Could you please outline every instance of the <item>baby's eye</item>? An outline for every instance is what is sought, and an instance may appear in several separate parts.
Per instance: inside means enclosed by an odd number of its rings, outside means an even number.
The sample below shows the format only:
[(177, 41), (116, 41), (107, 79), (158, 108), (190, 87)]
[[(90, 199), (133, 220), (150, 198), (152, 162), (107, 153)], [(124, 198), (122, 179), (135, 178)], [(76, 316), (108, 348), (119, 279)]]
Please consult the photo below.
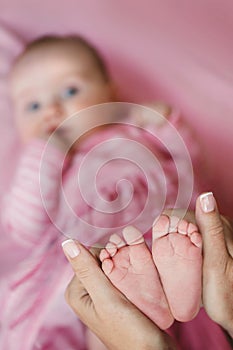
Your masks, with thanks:
[(77, 87), (71, 87), (73, 86), (66, 88), (62, 93), (62, 98), (64, 98), (64, 99), (72, 97), (78, 94), (79, 90)]
[(37, 110), (41, 109), (41, 103), (40, 103), (36, 101), (32, 101), (34, 102), (30, 102), (26, 107), (27, 111), (32, 112), (39, 111)]

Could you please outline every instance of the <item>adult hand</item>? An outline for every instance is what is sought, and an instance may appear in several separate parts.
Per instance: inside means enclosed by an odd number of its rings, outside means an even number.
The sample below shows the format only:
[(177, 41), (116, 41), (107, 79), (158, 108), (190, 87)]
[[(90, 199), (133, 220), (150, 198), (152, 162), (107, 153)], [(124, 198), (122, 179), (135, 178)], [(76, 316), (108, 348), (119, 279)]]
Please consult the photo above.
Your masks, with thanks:
[(81, 320), (87, 325), (110, 350), (126, 350), (130, 349), (139, 350), (147, 349), (156, 350), (172, 350), (176, 349), (170, 338), (166, 333), (161, 331), (155, 324), (144, 315), (119, 291), (112, 285), (99, 266), (98, 262), (90, 252), (80, 244), (71, 240), (63, 241), (63, 249), (65, 254), (72, 266), (75, 273), (74, 277), (68, 286), (66, 292), (66, 299), (68, 303)]
[(203, 305), (210, 318), (224, 328), (233, 337), (233, 226), (230, 220), (219, 214), (216, 202), (211, 192), (200, 195), (196, 202), (196, 215), (191, 211), (186, 212), (180, 209), (173, 209), (165, 210), (164, 213), (168, 215), (174, 215), (178, 217), (183, 217), (190, 222), (198, 225), (203, 241), (203, 284), (202, 299)]
[(212, 319), (223, 327), (233, 338), (233, 227), (229, 220), (221, 216), (218, 211), (217, 205), (212, 193), (207, 193), (202, 195), (197, 199), (196, 208), (196, 220), (203, 238), (203, 304), (206, 311)]

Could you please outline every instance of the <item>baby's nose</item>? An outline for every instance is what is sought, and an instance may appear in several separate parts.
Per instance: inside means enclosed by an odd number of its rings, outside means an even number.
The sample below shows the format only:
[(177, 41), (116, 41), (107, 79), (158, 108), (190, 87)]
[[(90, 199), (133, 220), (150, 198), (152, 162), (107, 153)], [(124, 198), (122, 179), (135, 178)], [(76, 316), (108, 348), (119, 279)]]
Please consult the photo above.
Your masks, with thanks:
[(46, 110), (45, 116), (45, 120), (46, 119), (50, 120), (51, 118), (54, 119), (60, 119), (61, 117), (64, 113), (64, 111), (60, 103), (56, 101), (53, 101), (55, 102), (49, 104)]

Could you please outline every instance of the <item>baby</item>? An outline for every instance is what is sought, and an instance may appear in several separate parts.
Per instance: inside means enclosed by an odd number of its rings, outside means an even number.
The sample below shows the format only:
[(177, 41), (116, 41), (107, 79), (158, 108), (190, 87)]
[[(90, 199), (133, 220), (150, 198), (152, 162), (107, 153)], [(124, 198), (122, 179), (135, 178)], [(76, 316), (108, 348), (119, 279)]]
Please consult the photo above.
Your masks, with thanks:
[[(196, 148), (188, 132), (177, 114), (164, 105), (153, 106), (169, 118), (170, 124), (153, 121), (150, 110), (147, 117), (142, 110), (132, 110), (119, 125), (118, 113), (104, 113), (104, 108), (97, 113), (90, 108), (79, 114), (74, 120), (67, 117), (91, 106), (117, 101), (116, 89), (100, 56), (92, 46), (80, 37), (46, 37), (31, 43), (15, 62), (10, 78), (12, 99), (15, 110), (16, 125), (20, 136), (25, 145), (12, 188), (5, 201), (3, 220), (9, 234), (22, 245), (29, 248), (28, 260), (21, 264), (9, 284), (9, 288), (3, 312), (4, 326), (1, 335), (2, 349), (12, 350), (45, 349), (84, 349), (83, 329), (63, 301), (64, 289), (72, 273), (60, 247), (62, 233), (69, 237), (77, 238), (87, 245), (98, 243), (107, 244), (100, 256), (104, 272), (116, 286), (162, 329), (168, 328), (175, 320), (188, 321), (199, 311), (201, 284), (201, 240), (196, 227), (183, 220), (179, 222), (175, 217), (170, 225), (165, 216), (154, 225), (152, 250), (154, 262), (139, 231), (131, 227), (123, 231), (124, 241), (120, 234), (123, 227), (133, 222), (147, 236), (153, 220), (163, 206), (173, 206), (176, 200), (178, 183), (190, 177), (177, 137), (171, 131), (171, 124), (177, 128), (191, 145), (191, 151)], [(133, 160), (142, 158), (147, 172), (147, 179), (129, 163), (125, 164), (125, 159)], [(171, 152), (175, 157), (181, 173), (178, 180), (170, 152), (161, 143), (170, 144)], [(151, 161), (151, 154), (157, 157), (162, 165), (165, 175), (161, 176), (157, 165)], [(99, 166), (118, 156), (118, 151), (123, 159), (117, 160), (99, 172)], [(96, 349), (104, 346), (95, 342), (88, 332), (89, 349)], [(138, 144), (149, 150), (149, 156), (141, 157)], [(187, 204), (185, 192), (177, 205), (182, 207)], [(135, 257), (144, 263), (144, 271), (138, 270)], [(146, 214), (142, 215), (149, 192), (150, 199)], [(119, 177), (128, 181), (115, 188)], [(98, 194), (92, 185), (95, 174), (98, 187)], [(151, 281), (150, 287), (144, 283), (149, 274)], [(131, 200), (125, 211), (119, 209)], [(162, 193), (165, 185), (167, 189), (166, 199)], [(81, 173), (78, 186), (75, 177)], [(134, 185), (130, 192), (128, 182)], [(141, 129), (128, 124), (136, 123)], [(94, 155), (87, 162), (92, 151)], [(95, 145), (105, 145), (98, 149)], [(159, 135), (160, 141), (154, 135)]]

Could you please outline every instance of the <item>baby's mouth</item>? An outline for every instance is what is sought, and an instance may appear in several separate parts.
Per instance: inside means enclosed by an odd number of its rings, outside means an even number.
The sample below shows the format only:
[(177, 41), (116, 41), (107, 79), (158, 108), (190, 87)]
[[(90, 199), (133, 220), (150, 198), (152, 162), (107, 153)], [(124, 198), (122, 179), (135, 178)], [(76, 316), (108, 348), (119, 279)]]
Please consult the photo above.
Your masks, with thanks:
[(49, 125), (47, 125), (46, 129), (49, 134), (50, 132), (50, 134), (56, 131), (57, 130), (59, 130), (59, 124), (57, 123), (52, 123)]

